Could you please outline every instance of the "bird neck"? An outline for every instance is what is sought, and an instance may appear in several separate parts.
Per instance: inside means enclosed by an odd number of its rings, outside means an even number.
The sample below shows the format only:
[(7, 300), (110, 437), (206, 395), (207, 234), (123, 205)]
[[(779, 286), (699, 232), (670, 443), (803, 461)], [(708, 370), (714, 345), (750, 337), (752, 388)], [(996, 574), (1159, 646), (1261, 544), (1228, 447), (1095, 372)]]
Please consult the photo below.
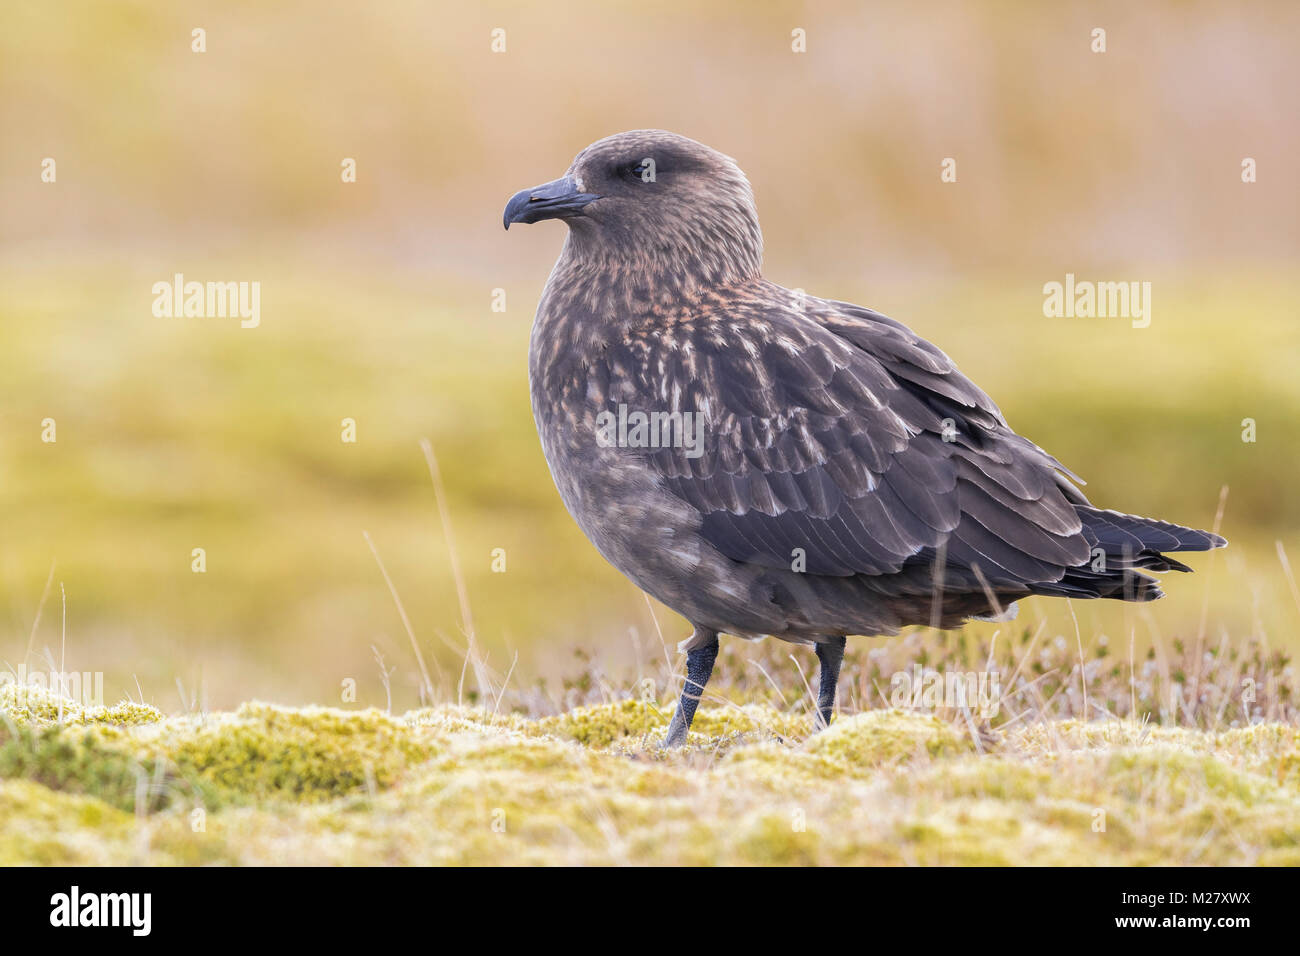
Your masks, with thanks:
[(581, 227), (572, 228), (547, 285), (547, 294), (559, 311), (583, 313), (604, 320), (624, 319), (634, 321), (653, 313), (665, 314), (720, 289), (761, 279), (761, 236), (755, 222), (752, 230), (739, 235), (655, 232), (649, 235), (610, 236), (607, 231), (598, 236)]

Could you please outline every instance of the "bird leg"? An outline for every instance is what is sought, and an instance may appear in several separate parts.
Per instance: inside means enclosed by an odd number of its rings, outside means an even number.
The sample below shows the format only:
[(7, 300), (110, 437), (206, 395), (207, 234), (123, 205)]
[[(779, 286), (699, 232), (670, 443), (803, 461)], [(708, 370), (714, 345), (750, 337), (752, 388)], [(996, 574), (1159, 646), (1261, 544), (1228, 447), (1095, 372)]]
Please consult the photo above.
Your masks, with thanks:
[(817, 642), (816, 651), (820, 666), (817, 723), (817, 730), (829, 726), (835, 703), (838, 679), (847, 638), (841, 636), (833, 638), (826, 642)]
[(687, 652), (687, 672), (678, 705), (670, 724), (665, 742), (666, 747), (676, 747), (685, 744), (688, 730), (691, 724), (700, 699), (711, 674), (719, 649), (717, 633), (696, 627), (695, 640), (705, 639), (704, 643)]

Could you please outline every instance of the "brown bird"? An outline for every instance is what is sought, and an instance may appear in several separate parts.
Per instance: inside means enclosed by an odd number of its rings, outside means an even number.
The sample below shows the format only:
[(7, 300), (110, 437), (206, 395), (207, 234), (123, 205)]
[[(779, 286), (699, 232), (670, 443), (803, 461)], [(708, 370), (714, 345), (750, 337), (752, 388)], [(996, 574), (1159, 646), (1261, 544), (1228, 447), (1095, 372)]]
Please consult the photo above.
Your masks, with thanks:
[(1163, 596), (1156, 580), (1142, 571), (1191, 570), (1163, 552), (1208, 550), (1226, 544), (1217, 534), (1092, 507), (1060, 462), (1010, 429), (997, 406), (936, 347), (893, 320), (866, 308), (788, 290), (761, 277), (762, 238), (750, 184), (733, 159), (669, 131), (640, 130), (607, 137), (581, 151), (563, 178), (513, 195), (505, 210), (504, 225), (562, 218), (570, 232), (538, 306), (529, 353), (532, 404), (544, 454), (568, 511), (602, 555), (635, 584), (691, 621), (686, 678), (666, 743), (682, 744), (717, 655), (719, 633), (814, 644), (820, 662), (819, 725), (830, 721), (846, 636), (893, 634), (907, 624), (956, 627), (970, 619), (1004, 619), (1030, 594), (1145, 601)]

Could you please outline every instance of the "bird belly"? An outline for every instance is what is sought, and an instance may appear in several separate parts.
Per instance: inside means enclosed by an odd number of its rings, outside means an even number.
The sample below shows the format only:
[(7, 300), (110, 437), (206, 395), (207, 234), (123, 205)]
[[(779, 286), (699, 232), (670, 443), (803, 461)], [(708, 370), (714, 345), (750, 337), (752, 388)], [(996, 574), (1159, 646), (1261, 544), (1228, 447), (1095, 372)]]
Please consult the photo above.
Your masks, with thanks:
[(720, 555), (700, 536), (701, 518), (694, 509), (662, 488), (661, 481), (631, 448), (600, 448), (585, 429), (538, 415), (539, 436), (554, 481), (568, 512), (602, 556), (639, 588), (694, 623), (740, 636), (755, 637), (783, 629), (782, 621), (773, 614), (755, 613), (756, 586), (763, 570), (737, 564)]

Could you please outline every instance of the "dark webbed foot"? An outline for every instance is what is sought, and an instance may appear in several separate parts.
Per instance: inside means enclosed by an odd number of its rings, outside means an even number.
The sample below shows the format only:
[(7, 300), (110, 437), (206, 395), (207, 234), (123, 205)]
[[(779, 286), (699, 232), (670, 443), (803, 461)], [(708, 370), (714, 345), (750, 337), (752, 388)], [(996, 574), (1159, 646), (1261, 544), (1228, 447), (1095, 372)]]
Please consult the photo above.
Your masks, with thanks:
[(818, 703), (816, 723), (819, 730), (829, 725), (834, 709), (838, 680), (846, 643), (846, 637), (836, 637), (816, 645), (816, 651), (820, 666), (820, 673)]
[(687, 653), (687, 672), (678, 706), (668, 729), (665, 746), (670, 747), (682, 746), (686, 741), (687, 734), (705, 687), (710, 677), (718, 653), (719, 645), (716, 632), (697, 627), (693, 636), (694, 648)]

